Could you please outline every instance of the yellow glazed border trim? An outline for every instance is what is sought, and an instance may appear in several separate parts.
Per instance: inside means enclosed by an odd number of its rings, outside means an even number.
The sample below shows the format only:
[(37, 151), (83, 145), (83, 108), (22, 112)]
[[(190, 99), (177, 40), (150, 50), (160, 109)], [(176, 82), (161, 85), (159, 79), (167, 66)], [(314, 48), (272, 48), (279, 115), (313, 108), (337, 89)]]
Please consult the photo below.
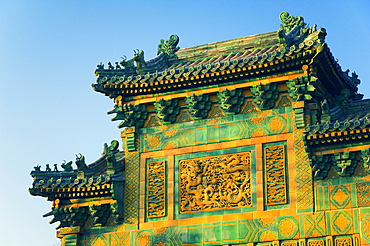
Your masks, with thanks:
[(363, 145), (361, 146), (351, 147), (343, 148), (339, 148), (337, 149), (317, 151), (313, 152), (313, 155), (324, 155), (338, 153), (346, 152), (350, 152), (364, 150), (370, 148), (370, 145)]
[(164, 150), (141, 153), (141, 157), (145, 159), (150, 158), (156, 158), (169, 156), (174, 155), (178, 155), (199, 152), (230, 148), (246, 146), (251, 145), (255, 145), (261, 143), (266, 143), (278, 141), (284, 141), (288, 139), (293, 133), (287, 133), (278, 135), (258, 137), (247, 139), (238, 140), (226, 142), (201, 145), (197, 146), (192, 146), (175, 149)]
[[(140, 211), (141, 217), (139, 225), (139, 229), (147, 229), (172, 226), (193, 225), (197, 223), (201, 224), (221, 222), (250, 219), (256, 219), (283, 216), (289, 216), (298, 214), (295, 202), (291, 203), (288, 208), (277, 210), (264, 210), (264, 186), (260, 183), (263, 179), (263, 151), (262, 144), (266, 143), (286, 141), (286, 149), (287, 167), (291, 174), (286, 181), (290, 188), (289, 192), (290, 200), (296, 200), (296, 191), (297, 193), (294, 177), (296, 174), (294, 168), (294, 160), (293, 133), (288, 133), (271, 136), (267, 136), (250, 139), (246, 139), (198, 146), (187, 147), (176, 149), (165, 150), (142, 153), (140, 157), (140, 165), (141, 175), (140, 181), (141, 185), (140, 194)], [(174, 220), (174, 213), (173, 209), (174, 199), (174, 195), (171, 190), (168, 194), (168, 220), (154, 221), (149, 222), (145, 221), (145, 182), (146, 159), (155, 158), (168, 157), (169, 167), (169, 175), (168, 184), (172, 191), (174, 188), (174, 156), (177, 155), (231, 148), (247, 146), (252, 145), (256, 146), (256, 159), (257, 185), (256, 189), (257, 203), (256, 205), (257, 211), (244, 213), (219, 215), (202, 217), (197, 217), (186, 219), (182, 219)]]
[[(196, 90), (190, 92), (186, 92), (168, 95), (158, 96), (147, 98), (142, 99), (141, 100), (142, 96), (136, 96), (132, 98), (133, 100), (125, 103), (141, 104), (148, 103), (152, 103), (161, 99), (168, 100), (168, 99), (183, 98), (187, 96), (194, 95), (214, 93), (227, 89), (244, 88), (252, 87), (252, 86), (260, 84), (273, 83), (277, 82), (286, 81), (298, 77), (303, 76), (307, 73), (298, 73), (296, 74), (282, 76), (274, 78), (262, 79), (254, 81), (234, 84), (206, 89)], [(118, 96), (115, 100), (115, 103), (122, 104), (122, 96)], [(146, 95), (149, 96), (151, 95)]]

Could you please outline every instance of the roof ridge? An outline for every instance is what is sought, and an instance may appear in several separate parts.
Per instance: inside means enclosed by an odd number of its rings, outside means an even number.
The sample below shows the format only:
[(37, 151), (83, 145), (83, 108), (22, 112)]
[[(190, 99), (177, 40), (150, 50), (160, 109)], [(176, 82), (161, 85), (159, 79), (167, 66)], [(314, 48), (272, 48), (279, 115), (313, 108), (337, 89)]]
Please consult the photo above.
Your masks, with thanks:
[(245, 49), (250, 48), (264, 48), (259, 46), (262, 40), (270, 40), (270, 42), (266, 42), (266, 45), (269, 46), (275, 44), (278, 40), (278, 31), (273, 31), (265, 33), (261, 34), (258, 34), (222, 41), (215, 42), (179, 49), (176, 53), (179, 59), (189, 58), (189, 56), (194, 57), (201, 55), (204, 56), (204, 55), (209, 56), (215, 53), (221, 52), (227, 50), (236, 50), (240, 51), (241, 47)]

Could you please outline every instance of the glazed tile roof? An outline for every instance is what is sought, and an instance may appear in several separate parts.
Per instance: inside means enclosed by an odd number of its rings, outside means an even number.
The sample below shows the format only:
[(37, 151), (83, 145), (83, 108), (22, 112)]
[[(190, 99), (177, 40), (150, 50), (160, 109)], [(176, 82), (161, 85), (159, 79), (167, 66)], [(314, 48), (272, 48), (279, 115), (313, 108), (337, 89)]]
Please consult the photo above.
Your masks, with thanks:
[(121, 153), (117, 154), (117, 165), (121, 167), (115, 174), (108, 174), (107, 169), (106, 156), (103, 156), (96, 161), (88, 165), (87, 166), (87, 170), (81, 176), (81, 171), (76, 170), (68, 171), (43, 171), (35, 170), (31, 172), (31, 175), (34, 179), (32, 186), (28, 191), (33, 195), (37, 195), (49, 197), (51, 196), (55, 198), (70, 197), (108, 196), (106, 195), (111, 195), (110, 184), (114, 181), (122, 181), (123, 179), (122, 174), (124, 170), (124, 164), (123, 166), (124, 159)]
[[(301, 60), (305, 62), (313, 57), (317, 48), (318, 43), (315, 39), (324, 30), (319, 30), (304, 42), (288, 47), (281, 46), (279, 43), (279, 35), (278, 31), (241, 38), (181, 49), (176, 54), (176, 58), (169, 59), (165, 60), (165, 54), (161, 53), (155, 58), (146, 62), (146, 67), (141, 74), (129, 74), (123, 69), (96, 69), (97, 83), (92, 86), (97, 91), (105, 93), (111, 90), (122, 92), (127, 89), (135, 95), (135, 88), (138, 93), (143, 93), (146, 87), (151, 88), (155, 88), (159, 82), (166, 80), (177, 80), (178, 87), (181, 87), (181, 81), (191, 77), (204, 78), (216, 76), (219, 72), (236, 69), (237, 72), (260, 69), (263, 64), (263, 68), (275, 66), (274, 71), (279, 63), (285, 63), (290, 60)], [(297, 65), (303, 66), (298, 61)], [(149, 94), (152, 90), (147, 91)]]
[(143, 51), (136, 51), (134, 57), (128, 61), (126, 57), (120, 62), (116, 62), (115, 68), (110, 62), (108, 68), (104, 68), (103, 64), (98, 65), (96, 72), (97, 78), (96, 83), (92, 85), (93, 89), (113, 98), (120, 96), (128, 97), (137, 95), (154, 94), (197, 88), (204, 86), (217, 86), (226, 80), (230, 81), (255, 78), (293, 71), (302, 71), (304, 64), (307, 69), (310, 64), (315, 64), (318, 74), (334, 94), (339, 94), (342, 87), (350, 89), (352, 94), (356, 94), (359, 81), (356, 74), (349, 76), (348, 71), (344, 72), (334, 58), (325, 42), (326, 30), (322, 28), (317, 30), (315, 26), (309, 27), (303, 22), (294, 23), (294, 20), (304, 20), (292, 16), (293, 23), (283, 23), (280, 30), (271, 32), (180, 49), (177, 45), (179, 41), (178, 36), (172, 35), (168, 41), (161, 41), (158, 50), (158, 56), (145, 62)]
[(325, 42), (326, 29), (317, 29), (316, 25), (310, 27), (304, 22), (302, 17), (294, 17), (283, 11), (280, 16), (282, 24), (279, 30), (271, 32), (186, 48), (180, 49), (177, 45), (180, 38), (176, 35), (171, 35), (168, 41), (161, 40), (158, 46), (158, 56), (145, 62), (144, 51), (134, 51), (134, 56), (128, 60), (125, 56), (121, 62), (115, 62), (116, 66), (109, 62), (107, 70), (102, 63), (95, 72), (98, 80), (92, 85), (95, 90), (113, 98), (121, 95), (127, 97), (138, 95), (165, 93), (202, 86), (217, 86), (224, 80), (240, 80), (246, 77), (251, 78), (265, 76), (293, 71), (303, 71), (303, 64), (307, 67), (318, 59), (325, 62), (320, 66), (329, 66), (337, 79), (332, 83), (343, 84), (357, 91), (357, 80), (342, 74), (342, 70), (333, 57)]
[(319, 122), (315, 125), (306, 126), (305, 129), (306, 133), (308, 136), (308, 140), (318, 143), (325, 142), (324, 138), (325, 139), (331, 139), (336, 141), (340, 138), (340, 141), (347, 140), (353, 140), (358, 138), (356, 137), (365, 138), (370, 137), (370, 99), (365, 100), (360, 100), (354, 101), (349, 103), (348, 108), (342, 108), (338, 106), (335, 107), (330, 110), (330, 121), (326, 122)]

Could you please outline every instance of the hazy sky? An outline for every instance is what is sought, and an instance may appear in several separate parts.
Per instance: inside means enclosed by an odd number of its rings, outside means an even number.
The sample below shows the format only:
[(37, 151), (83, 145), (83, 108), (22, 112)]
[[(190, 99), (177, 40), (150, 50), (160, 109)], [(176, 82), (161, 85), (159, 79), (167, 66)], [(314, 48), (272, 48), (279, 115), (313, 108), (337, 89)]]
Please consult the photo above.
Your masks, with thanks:
[(104, 143), (119, 138), (118, 122), (111, 122), (105, 113), (113, 108), (113, 101), (92, 90), (91, 84), (95, 82), (94, 70), (99, 63), (116, 62), (124, 55), (131, 57), (135, 48), (145, 50), (145, 58), (149, 59), (155, 56), (160, 39), (168, 39), (171, 34), (177, 34), (180, 38), (179, 47), (187, 47), (278, 30), (280, 25), (279, 14), (283, 11), (304, 17), (306, 23), (327, 29), (327, 43), (344, 71), (348, 68), (357, 72), (361, 80), (360, 91), (366, 98), (370, 97), (370, 1), (296, 1), (214, 1), (145, 1), (38, 1), (0, 0), (0, 132), (1, 145), (0, 150), (0, 245), (15, 246), (25, 245), (34, 246), (51, 246), (56, 244), (55, 229), (58, 223), (49, 226), (50, 217), (42, 218), (51, 208), (51, 203), (40, 197), (29, 196), (28, 189), (33, 182), (29, 174), (34, 165), (41, 164), (44, 170), (46, 163), (61, 163), (65, 160), (74, 160), (76, 154), (82, 152), (89, 163), (100, 157)]

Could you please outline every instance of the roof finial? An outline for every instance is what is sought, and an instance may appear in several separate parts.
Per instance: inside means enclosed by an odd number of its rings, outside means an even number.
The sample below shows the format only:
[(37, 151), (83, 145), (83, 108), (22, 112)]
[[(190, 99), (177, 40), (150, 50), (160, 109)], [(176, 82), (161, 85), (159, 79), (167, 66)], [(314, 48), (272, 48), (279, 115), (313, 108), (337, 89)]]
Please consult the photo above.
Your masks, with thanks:
[(179, 37), (176, 35), (174, 34), (170, 36), (169, 40), (160, 39), (160, 45), (159, 43), (158, 48), (157, 55), (164, 53), (168, 55), (170, 59), (171, 58), (174, 57), (176, 52), (180, 49), (177, 45), (178, 45), (179, 41)]
[[(279, 17), (283, 25), (280, 25), (280, 29), (278, 33), (279, 34), (280, 44), (282, 44), (289, 47), (295, 44), (298, 44), (302, 42), (311, 34), (317, 31), (316, 28), (318, 26), (309, 27), (304, 21), (303, 17), (290, 15), (288, 12), (282, 12)], [(323, 38), (325, 37), (326, 33), (324, 29), (322, 29), (322, 36), (319, 35), (320, 42), (324, 42)]]
[(300, 28), (304, 28), (308, 25), (304, 22), (304, 18), (301, 16), (297, 16), (295, 17), (287, 12), (282, 12), (279, 17), (281, 22), (282, 22), (281, 29), (284, 29), (285, 32), (288, 33), (293, 30), (294, 27), (297, 26)]

